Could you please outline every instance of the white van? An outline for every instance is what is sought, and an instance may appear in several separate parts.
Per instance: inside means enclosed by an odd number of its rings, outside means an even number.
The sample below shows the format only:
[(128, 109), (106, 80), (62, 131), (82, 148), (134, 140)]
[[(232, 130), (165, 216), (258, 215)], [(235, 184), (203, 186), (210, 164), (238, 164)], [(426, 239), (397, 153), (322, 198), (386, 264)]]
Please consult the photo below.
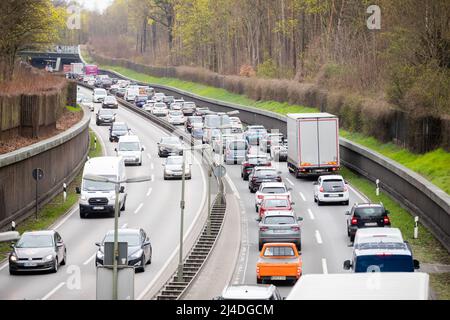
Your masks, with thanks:
[(135, 86), (131, 86), (129, 87), (128, 87), (125, 94), (124, 99), (129, 102), (133, 101), (133, 103), (135, 99), (139, 94), (139, 87)]
[(142, 165), (142, 152), (146, 149), (141, 144), (138, 136), (134, 135), (129, 135), (125, 136), (120, 136), (117, 147), (115, 149), (117, 155), (123, 157), (125, 165), (130, 164), (136, 164), (140, 166)]
[[(107, 182), (94, 181), (88, 176), (98, 176), (108, 178), (115, 181), (125, 180), (126, 176), (124, 159), (121, 157), (97, 157), (89, 160), (85, 163), (83, 173), (81, 187), (76, 188), (77, 193), (80, 194), (79, 206), (80, 218), (85, 218), (89, 214), (95, 214), (97, 213), (114, 215), (116, 194), (115, 191), (115, 184)], [(125, 192), (126, 184), (121, 184), (119, 195), (119, 216), (121, 211), (125, 210), (125, 206), (127, 194)]]
[(94, 103), (102, 102), (105, 98), (107, 95), (107, 93), (105, 89), (101, 88), (95, 88), (93, 94), (93, 99)]

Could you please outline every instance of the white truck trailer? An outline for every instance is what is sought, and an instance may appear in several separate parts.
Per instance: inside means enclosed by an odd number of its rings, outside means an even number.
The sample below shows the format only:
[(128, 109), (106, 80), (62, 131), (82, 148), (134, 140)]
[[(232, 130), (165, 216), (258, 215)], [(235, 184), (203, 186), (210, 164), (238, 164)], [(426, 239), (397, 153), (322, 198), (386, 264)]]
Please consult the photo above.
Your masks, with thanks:
[(287, 163), (289, 171), (297, 177), (322, 174), (333, 173), (339, 170), (340, 166), (339, 149), (339, 122), (338, 117), (328, 113), (311, 113), (309, 114), (287, 114), (287, 121), (288, 155)]

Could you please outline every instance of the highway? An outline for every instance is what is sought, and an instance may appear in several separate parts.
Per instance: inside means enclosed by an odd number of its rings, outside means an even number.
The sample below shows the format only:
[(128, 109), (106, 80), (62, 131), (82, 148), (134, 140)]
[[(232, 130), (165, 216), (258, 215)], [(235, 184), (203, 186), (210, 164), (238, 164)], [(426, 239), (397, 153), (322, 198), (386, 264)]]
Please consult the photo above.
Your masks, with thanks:
[[(127, 123), (134, 134), (138, 135), (145, 148), (142, 167), (126, 166), (128, 177), (152, 175), (154, 181), (137, 184), (129, 184), (126, 191), (128, 195), (125, 210), (119, 219), (119, 227), (136, 228), (143, 228), (149, 236), (153, 249), (152, 265), (147, 265), (146, 272), (135, 274), (135, 297), (140, 297), (156, 278), (171, 256), (178, 251), (179, 235), (181, 184), (179, 180), (163, 181), (163, 160), (158, 157), (156, 144), (162, 136), (167, 134), (147, 120), (119, 106), (116, 121), (123, 121)], [(96, 277), (95, 256), (97, 249), (94, 242), (100, 242), (107, 231), (113, 229), (114, 218), (96, 218), (80, 219), (78, 209), (75, 208), (54, 227), (61, 235), (67, 246), (67, 265), (61, 266), (56, 274), (29, 274), (10, 276), (7, 263), (0, 264), (0, 299), (62, 299), (66, 300), (85, 299), (96, 299)], [(198, 160), (194, 160), (192, 168), (192, 180), (186, 180), (185, 234), (196, 221), (206, 200), (206, 176)], [(101, 139), (100, 143), (106, 146), (106, 155), (115, 155), (115, 144), (109, 142), (108, 126), (96, 127), (94, 112), (91, 127)], [(80, 87), (80, 92), (87, 96), (91, 94), (89, 90)], [(96, 110), (100, 107), (100, 103), (95, 105)]]

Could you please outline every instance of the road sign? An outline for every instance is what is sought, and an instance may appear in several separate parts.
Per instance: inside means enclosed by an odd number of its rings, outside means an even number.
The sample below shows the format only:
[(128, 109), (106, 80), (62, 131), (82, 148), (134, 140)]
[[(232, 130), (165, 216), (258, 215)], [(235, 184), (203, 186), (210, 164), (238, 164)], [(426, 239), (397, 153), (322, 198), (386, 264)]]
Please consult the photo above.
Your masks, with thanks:
[[(118, 242), (118, 266), (127, 266), (128, 264), (128, 243), (126, 242)], [(104, 261), (103, 265), (106, 266), (113, 266), (114, 248), (114, 242), (105, 242), (104, 247)]]
[[(113, 300), (113, 269), (100, 266), (97, 268), (96, 287), (96, 300)], [(134, 282), (135, 272), (134, 267), (124, 267), (118, 269), (118, 300), (134, 300)]]
[(37, 181), (42, 179), (44, 177), (44, 173), (42, 169), (38, 168), (34, 169), (33, 169), (32, 173), (33, 179)]
[(222, 165), (214, 167), (213, 172), (214, 170), (214, 175), (219, 178), (221, 178), (225, 176), (226, 174), (226, 168), (223, 166)]

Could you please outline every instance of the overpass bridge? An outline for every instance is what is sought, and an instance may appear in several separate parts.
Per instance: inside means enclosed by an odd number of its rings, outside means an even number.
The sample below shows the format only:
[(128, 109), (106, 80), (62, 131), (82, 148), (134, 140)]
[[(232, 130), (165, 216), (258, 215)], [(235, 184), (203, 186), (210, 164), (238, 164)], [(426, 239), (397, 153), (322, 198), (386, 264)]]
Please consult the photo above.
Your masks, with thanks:
[(78, 46), (55, 46), (46, 51), (24, 50), (19, 52), (18, 55), (23, 60), (30, 62), (31, 65), (37, 68), (43, 69), (47, 65), (51, 65), (55, 71), (62, 71), (63, 65), (77, 62), (81, 62), (80, 57), (78, 50)]

